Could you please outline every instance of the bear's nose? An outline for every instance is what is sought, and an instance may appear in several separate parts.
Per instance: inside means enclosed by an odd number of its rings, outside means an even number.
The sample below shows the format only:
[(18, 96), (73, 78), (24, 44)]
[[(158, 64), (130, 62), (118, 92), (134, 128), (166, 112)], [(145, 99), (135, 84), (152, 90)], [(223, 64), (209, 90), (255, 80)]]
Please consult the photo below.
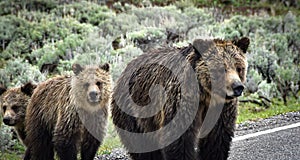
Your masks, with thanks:
[(234, 96), (237, 97), (241, 95), (244, 89), (244, 87), (242, 83), (240, 82), (234, 82), (232, 85), (233, 93), (234, 91)]
[(3, 119), (3, 123), (7, 125), (9, 125), (10, 119), (9, 117), (4, 117)]
[(94, 91), (93, 91), (89, 93), (90, 98), (92, 99), (96, 99), (98, 95), (98, 93)]

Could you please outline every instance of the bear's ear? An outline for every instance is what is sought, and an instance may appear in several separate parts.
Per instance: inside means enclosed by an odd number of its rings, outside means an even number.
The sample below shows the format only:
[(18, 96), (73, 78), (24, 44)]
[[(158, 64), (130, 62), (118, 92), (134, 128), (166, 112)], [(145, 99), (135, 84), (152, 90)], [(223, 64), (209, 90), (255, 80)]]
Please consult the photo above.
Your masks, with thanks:
[(234, 40), (233, 43), (234, 44), (238, 47), (239, 47), (245, 54), (249, 46), (250, 42), (249, 38), (248, 37), (244, 37), (238, 40)]
[(72, 69), (75, 75), (77, 75), (82, 71), (85, 69), (79, 64), (73, 64), (72, 67)]
[(30, 82), (27, 83), (23, 86), (21, 88), (21, 92), (25, 93), (26, 95), (31, 96), (32, 95), (34, 90), (37, 86), (38, 85), (33, 84)]
[(0, 85), (0, 95), (1, 95), (5, 92), (7, 91), (6, 87), (4, 87), (1, 83)]
[(99, 67), (107, 72), (109, 71), (110, 67), (111, 66), (107, 63), (104, 64)]
[(204, 53), (215, 44), (214, 43), (212, 40), (210, 40), (196, 39), (195, 41), (194, 39), (193, 46), (197, 54), (200, 56)]

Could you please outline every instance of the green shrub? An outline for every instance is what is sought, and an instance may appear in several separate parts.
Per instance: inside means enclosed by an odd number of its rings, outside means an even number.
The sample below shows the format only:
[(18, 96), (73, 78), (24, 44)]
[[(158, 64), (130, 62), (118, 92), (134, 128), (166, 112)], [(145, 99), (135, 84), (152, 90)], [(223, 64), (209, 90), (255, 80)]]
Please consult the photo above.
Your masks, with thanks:
[[(21, 34), (20, 29), (23, 26), (28, 26), (28, 23), (24, 20), (13, 15), (9, 15), (5, 16), (0, 16), (0, 42), (1, 44), (0, 51), (4, 51), (11, 41), (15, 41), (19, 36)], [(8, 59), (12, 57), (11, 55), (7, 54), (0, 54), (0, 58), (3, 58)]]
[(42, 74), (37, 67), (30, 64), (28, 62), (21, 59), (16, 59), (12, 60), (9, 60), (7, 63), (5, 68), (0, 69), (0, 84), (2, 84), (8, 87), (20, 86), (21, 85), (31, 81), (31, 82), (35, 83), (40, 82), (45, 80), (46, 78), (45, 74)]
[(119, 77), (125, 68), (127, 64), (128, 63), (134, 58), (143, 53), (141, 49), (138, 48), (133, 46), (134, 45), (128, 45), (124, 48), (119, 49), (111, 52), (113, 53), (111, 54), (116, 55), (110, 57), (112, 64), (112, 76), (114, 81), (116, 81)]
[(105, 6), (101, 6), (97, 4), (92, 2), (87, 2), (83, 1), (81, 2), (68, 4), (59, 6), (51, 11), (52, 14), (53, 12), (56, 16), (63, 17), (72, 17), (76, 19), (78, 21), (82, 23), (89, 23), (93, 25), (98, 25), (103, 21), (110, 18), (115, 14)]
[[(112, 64), (113, 78), (117, 79), (122, 70), (131, 59), (149, 49), (164, 45), (169, 31), (173, 32), (179, 36), (178, 40), (167, 45), (180, 46), (185, 45), (197, 38), (217, 38), (232, 39), (244, 36), (248, 36), (251, 40), (247, 55), (249, 64), (249, 71), (247, 84), (256, 95), (260, 94), (269, 97), (280, 96), (284, 97), (292, 95), (296, 97), (299, 95), (299, 70), (300, 54), (299, 50), (300, 42), (300, 20), (298, 16), (291, 12), (281, 16), (259, 16), (229, 15), (218, 17), (220, 10), (214, 9), (197, 8), (191, 4), (200, 5), (208, 2), (189, 0), (180, 2), (171, 1), (162, 2), (154, 1), (147, 2), (139, 1), (132, 1), (128, 4), (119, 2), (112, 5), (116, 13), (100, 2), (92, 1), (71, 1), (67, 3), (54, 1), (41, 1), (33, 0), (23, 2), (15, 1), (0, 2), (0, 6), (8, 7), (0, 11), (0, 29), (6, 32), (0, 32), (0, 68), (0, 78), (2, 82), (11, 86), (18, 85), (30, 79), (27, 75), (34, 74), (31, 79), (38, 81), (43, 80), (38, 78), (41, 69), (44, 64), (53, 64), (58, 66), (55, 71), (59, 74), (69, 73), (73, 63), (89, 64), (94, 63), (98, 64), (108, 62)], [(168, 4), (174, 2), (174, 5), (159, 7), (150, 4)], [(270, 90), (270, 86), (281, 93), (272, 95)], [(242, 2), (238, 1), (231, 4), (238, 6)], [(211, 4), (221, 4), (214, 0)], [(143, 7), (137, 7), (131, 4), (135, 4)], [(46, 5), (37, 8), (41, 4)], [(114, 42), (118, 42), (117, 47)], [(27, 72), (25, 68), (30, 68)]]
[(13, 140), (13, 135), (12, 128), (5, 125), (1, 125), (0, 128), (0, 157), (2, 153), (12, 148), (17, 142), (17, 140)]
[(280, 97), (280, 92), (278, 92), (277, 86), (275, 82), (267, 83), (266, 80), (262, 81), (258, 86), (258, 90), (257, 92), (259, 96), (262, 96), (268, 98), (270, 100), (274, 99), (272, 98)]
[(19, 14), (17, 13), (23, 10), (23, 9), (31, 11), (35, 11), (48, 12), (57, 6), (57, 1), (55, 0), (28, 0), (24, 1), (14, 0), (5, 0), (0, 2), (0, 6), (1, 10), (0, 11), (0, 15), (15, 14)]

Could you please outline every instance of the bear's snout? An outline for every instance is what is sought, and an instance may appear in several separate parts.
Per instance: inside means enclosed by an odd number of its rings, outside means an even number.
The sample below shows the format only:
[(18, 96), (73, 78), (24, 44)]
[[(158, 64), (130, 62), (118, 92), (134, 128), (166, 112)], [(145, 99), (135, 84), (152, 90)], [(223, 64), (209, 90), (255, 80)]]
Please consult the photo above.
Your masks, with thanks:
[(230, 99), (235, 98), (241, 96), (242, 93), (245, 87), (244, 86), (244, 85), (241, 80), (238, 74), (233, 70), (231, 70), (226, 76), (226, 98)]
[(96, 103), (101, 101), (101, 97), (99, 96), (101, 96), (99, 88), (95, 85), (90, 85), (88, 89), (88, 94), (87, 92), (88, 100), (88, 101), (92, 103)]
[(16, 123), (16, 113), (10, 109), (7, 109), (4, 114), (3, 117), (3, 122), (5, 125), (14, 126)]
[(7, 125), (8, 125), (10, 121), (10, 118), (9, 117), (5, 117), (4, 119), (3, 117), (3, 123)]
[(95, 101), (97, 99), (98, 95), (98, 93), (94, 91), (90, 92), (89, 95), (90, 99)]
[(244, 87), (242, 83), (240, 82), (234, 82), (232, 85), (232, 89), (234, 94), (232, 95), (236, 97), (237, 97), (241, 95), (244, 89)]
[(90, 91), (88, 94), (88, 100), (93, 103), (96, 103), (101, 101), (100, 93), (96, 91)]
[(3, 123), (6, 125), (11, 126), (15, 125), (15, 121), (14, 120), (12, 117), (4, 117), (3, 119)]

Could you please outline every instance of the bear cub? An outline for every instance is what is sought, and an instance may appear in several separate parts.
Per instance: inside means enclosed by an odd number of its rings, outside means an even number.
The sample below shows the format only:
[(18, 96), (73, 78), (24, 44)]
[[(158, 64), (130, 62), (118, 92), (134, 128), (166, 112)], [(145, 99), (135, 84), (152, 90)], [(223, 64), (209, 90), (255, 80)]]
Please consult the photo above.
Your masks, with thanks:
[(108, 108), (110, 100), (111, 90), (111, 77), (109, 71), (109, 63), (99, 66), (82, 66), (76, 63), (72, 67), (75, 76), (60, 76), (49, 79), (38, 85), (33, 94), (26, 113), (26, 128), (27, 136), (26, 141), (29, 144), (24, 159), (39, 160), (54, 160), (54, 151), (60, 160), (77, 160), (77, 151), (80, 151), (82, 160), (92, 160), (94, 157), (102, 141), (105, 134), (108, 115)]
[(16, 87), (7, 89), (6, 87), (2, 86), (0, 86), (0, 99), (1, 115), (3, 119), (4, 124), (9, 126), (13, 126), (15, 131), (17, 134), (19, 140), (25, 145), (24, 141), (26, 137), (25, 128), (25, 115), (27, 106), (34, 89), (36, 88), (36, 84), (28, 83), (20, 87)]

